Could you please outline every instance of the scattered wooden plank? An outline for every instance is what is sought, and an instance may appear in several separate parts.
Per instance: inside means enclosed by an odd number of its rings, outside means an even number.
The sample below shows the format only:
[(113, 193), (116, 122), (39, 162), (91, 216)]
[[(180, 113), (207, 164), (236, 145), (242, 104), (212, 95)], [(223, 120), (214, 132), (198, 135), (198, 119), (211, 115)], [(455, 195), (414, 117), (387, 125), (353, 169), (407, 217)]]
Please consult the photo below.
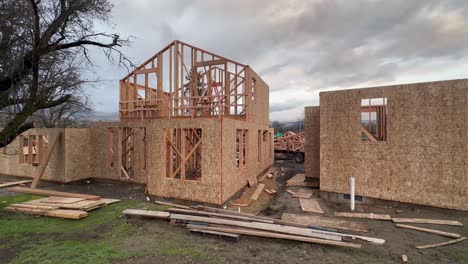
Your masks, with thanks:
[(314, 191), (310, 189), (300, 189), (299, 191), (292, 195), (294, 196), (291, 197), (298, 198), (303, 198), (307, 199), (311, 197), (314, 193)]
[(272, 194), (276, 194), (278, 192), (274, 189), (269, 189)]
[(292, 195), (295, 195), (297, 193), (291, 190), (285, 190)]
[(123, 212), (124, 215), (137, 216), (147, 217), (151, 218), (168, 219), (169, 219), (170, 215), (171, 215), (169, 212), (153, 211), (137, 209), (125, 209)]
[(69, 219), (81, 219), (87, 216), (88, 214), (87, 212), (79, 210), (67, 210), (59, 209), (47, 210), (35, 208), (18, 207), (14, 207), (10, 206), (3, 209), (6, 211), (13, 212), (18, 212), (37, 215), (55, 217)]
[(317, 200), (313, 199), (309, 199), (299, 198), (299, 200), (301, 207), (302, 211), (307, 212), (319, 213), (323, 214), (324, 213)]
[(181, 205), (173, 203), (159, 201), (155, 201), (156, 204), (163, 205), (167, 206), (180, 208), (183, 209), (190, 209), (190, 207), (188, 206)]
[(99, 200), (101, 196), (83, 194), (64, 192), (50, 190), (40, 189), (36, 189), (24, 187), (11, 187), (6, 190), (13, 192), (32, 194), (44, 196), (54, 196), (67, 197), (84, 198), (88, 200)]
[(228, 210), (221, 209), (204, 206), (199, 205), (195, 208), (207, 211), (222, 213), (237, 215), (246, 216), (255, 219), (255, 221), (260, 222), (260, 220), (272, 221), (276, 224), (281, 225), (292, 227), (298, 227), (309, 230), (316, 233), (336, 235), (341, 236), (347, 237), (356, 238), (376, 244), (384, 244), (386, 241), (383, 239), (370, 237), (358, 236), (348, 234), (344, 234), (336, 232), (332, 232), (317, 230), (308, 229), (308, 225), (304, 225), (292, 222), (285, 221), (277, 219), (259, 216), (244, 213), (240, 213)]
[(71, 209), (89, 211), (105, 206), (106, 204), (104, 201), (100, 200), (83, 200), (78, 202), (72, 203), (63, 203), (65, 204), (57, 203), (43, 203), (42, 201), (48, 198), (40, 198), (42, 199), (38, 199), (25, 202), (21, 204), (27, 205), (48, 206), (52, 206), (63, 209)]
[(357, 213), (339, 212), (335, 212), (335, 216), (340, 217), (360, 218), (379, 220), (386, 220), (391, 221), (392, 219), (390, 215), (381, 214), (365, 213)]
[(430, 233), (453, 238), (460, 238), (461, 236), (461, 235), (454, 233), (447, 232), (438, 230), (423, 228), (415, 226), (400, 224), (396, 224), (397, 227), (421, 231)]
[(467, 239), (466, 237), (462, 237), (457, 239), (451, 240), (444, 242), (433, 244), (418, 246), (415, 247), (418, 249), (425, 249), (437, 247), (448, 245), (454, 244), (465, 240)]
[(274, 174), (271, 173), (267, 174), (267, 178), (270, 179), (274, 178), (273, 177), (273, 175)]
[(33, 178), (32, 185), (31, 183), (31, 188), (37, 188), (38, 185), (44, 173), (46, 167), (55, 147), (57, 144), (61, 136), (61, 132), (59, 132), (55, 137), (51, 144), (49, 146), (44, 156), (41, 160), (39, 166), (35, 172)]
[(269, 194), (271, 195), (274, 193), (269, 190), (270, 189), (265, 188), (264, 191)]
[(192, 215), (209, 216), (219, 217), (247, 221), (257, 221), (267, 223), (273, 223), (273, 221), (271, 220), (264, 220), (243, 216), (233, 215), (218, 213), (208, 212), (202, 211), (190, 210), (174, 208), (171, 208), (167, 210), (172, 213), (176, 213)]
[(407, 255), (402, 255), (402, 262), (407, 263), (408, 261), (408, 259)]
[(307, 226), (317, 226), (336, 229), (346, 230), (358, 232), (368, 232), (367, 228), (365, 227), (364, 223), (338, 219), (317, 215), (300, 215), (288, 213), (283, 213), (281, 220), (289, 222), (293, 222)]
[(115, 203), (120, 201), (120, 199), (103, 198), (102, 198), (99, 200), (102, 201), (106, 203), (107, 205)]
[(305, 180), (305, 174), (297, 174), (291, 178), (287, 181), (288, 185), (289, 183), (304, 182)]
[(258, 183), (257, 177), (256, 176), (252, 176), (248, 178), (248, 184), (250, 188), (251, 188), (255, 187)]
[(87, 217), (88, 213), (86, 211), (78, 210), (70, 210), (57, 209), (53, 210), (47, 211), (46, 215), (49, 216), (61, 218), (70, 219), (81, 219)]
[(0, 184), (0, 188), (12, 186), (17, 185), (24, 184), (32, 182), (32, 180), (23, 180), (21, 181), (9, 182)]
[(56, 203), (62, 204), (66, 204), (79, 202), (85, 200), (85, 198), (66, 197), (56, 197), (52, 196), (54, 197), (48, 197), (39, 201), (42, 203), (53, 203), (58, 204)]
[(234, 206), (245, 207), (249, 206), (249, 205), (251, 201), (252, 200), (248, 199), (239, 198), (231, 202), (231, 205)]
[(297, 235), (292, 235), (263, 231), (254, 230), (242, 228), (215, 227), (209, 226), (187, 225), (187, 227), (192, 228), (196, 228), (204, 230), (208, 230), (215, 231), (246, 235), (273, 238), (292, 240), (313, 243), (332, 245), (348, 247), (355, 248), (360, 248), (363, 246), (356, 244), (346, 242), (329, 240), (317, 238), (303, 236)]
[(252, 200), (257, 200), (261, 193), (262, 193), (263, 189), (265, 186), (265, 184), (258, 184), (258, 186), (257, 188), (254, 192), (250, 198)]
[(200, 229), (198, 228), (189, 228), (188, 230), (191, 232), (197, 232), (199, 233), (212, 235), (219, 236), (235, 240), (235, 241), (239, 241), (240, 237), (240, 235), (238, 234), (229, 233), (216, 231)]
[(233, 215), (243, 216), (248, 217), (254, 219), (258, 222), (271, 221), (275, 221), (276, 219), (265, 217), (255, 215), (251, 214), (234, 211), (223, 209), (216, 208), (207, 206), (197, 205), (199, 206), (194, 207), (194, 209), (202, 210), (204, 211), (218, 213)]
[(431, 224), (447, 225), (458, 226), (463, 226), (463, 224), (461, 222), (452, 220), (445, 220), (431, 219), (411, 218), (393, 218), (392, 221), (396, 223), (412, 223)]
[(60, 207), (56, 206), (48, 205), (43, 205), (25, 204), (13, 204), (9, 206), (11, 207), (24, 208), (37, 209), (46, 210), (50, 210), (57, 209)]
[(214, 218), (198, 216), (177, 214), (171, 214), (170, 219), (185, 221), (199, 222), (213, 224), (224, 225), (247, 228), (263, 230), (264, 231), (272, 231), (282, 233), (305, 236), (320, 238), (338, 241), (341, 241), (341, 236), (338, 234), (328, 234), (329, 232), (322, 231), (296, 227), (278, 225), (274, 224), (255, 222), (246, 222), (223, 219)]

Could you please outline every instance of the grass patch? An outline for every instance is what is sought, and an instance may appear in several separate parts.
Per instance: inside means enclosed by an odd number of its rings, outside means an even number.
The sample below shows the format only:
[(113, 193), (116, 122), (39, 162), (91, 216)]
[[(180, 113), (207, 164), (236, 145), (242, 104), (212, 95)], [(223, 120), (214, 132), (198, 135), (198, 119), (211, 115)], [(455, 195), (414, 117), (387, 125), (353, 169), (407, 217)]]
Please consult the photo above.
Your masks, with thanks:
[[(135, 200), (124, 200), (90, 212), (86, 218), (79, 220), (72, 220), (6, 212), (1, 209), (11, 204), (24, 202), (29, 200), (41, 198), (40, 196), (28, 195), (15, 195), (17, 196), (0, 197), (0, 249), (15, 249), (16, 253), (8, 260), (13, 263), (108, 263), (133, 257), (150, 256), (187, 257), (195, 260), (208, 259), (197, 243), (190, 240), (184, 235), (170, 234), (170, 236), (155, 236), (155, 244), (129, 251), (124, 245), (124, 241), (134, 239), (140, 236), (145, 236), (144, 231), (122, 219), (122, 210), (129, 208), (133, 208), (153, 210), (164, 210), (168, 207)], [(151, 238), (155, 234), (148, 234)]]
[(33, 244), (25, 246), (25, 248), (18, 257), (14, 259), (11, 263), (17, 264), (24, 263), (61, 263), (65, 264), (80, 263), (94, 263), (99, 264), (110, 263), (110, 261), (125, 258), (128, 256), (121, 251), (114, 248), (106, 243), (98, 242), (92, 242), (70, 241), (57, 242), (52, 240), (46, 240), (44, 241), (39, 241)]
[[(121, 218), (122, 212), (125, 208), (159, 209), (156, 205), (134, 200), (126, 200), (92, 211), (86, 218), (79, 220), (72, 220), (5, 212), (1, 209), (11, 204), (24, 202), (42, 197), (31, 195), (19, 195), (15, 196), (0, 197), (0, 237), (2, 241), (0, 248), (16, 248), (20, 252), (12, 261), (12, 263), (109, 263), (115, 260), (124, 259), (137, 256), (150, 255), (152, 252), (128, 252), (118, 247), (119, 242), (128, 237), (141, 231), (135, 226), (128, 223)], [(167, 254), (177, 254), (168, 248)]]
[(468, 263), (468, 256), (467, 252), (460, 250), (450, 250), (449, 252), (448, 250), (448, 255), (454, 260), (457, 262), (462, 263)]

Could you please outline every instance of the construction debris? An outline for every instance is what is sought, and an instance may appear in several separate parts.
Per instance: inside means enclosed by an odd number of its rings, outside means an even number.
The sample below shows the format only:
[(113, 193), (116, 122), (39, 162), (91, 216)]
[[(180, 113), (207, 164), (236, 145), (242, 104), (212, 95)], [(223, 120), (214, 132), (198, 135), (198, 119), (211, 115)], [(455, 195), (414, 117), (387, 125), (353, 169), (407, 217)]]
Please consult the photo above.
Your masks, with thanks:
[(311, 197), (314, 193), (314, 190), (310, 189), (300, 189), (300, 190), (292, 195), (292, 197), (297, 198), (303, 198), (307, 199)]
[(231, 202), (231, 205), (233, 206), (248, 207), (251, 201), (252, 200), (248, 199), (239, 198)]
[[(190, 231), (214, 231), (226, 234), (239, 234), (294, 240), (308, 242), (360, 248), (361, 245), (341, 241), (343, 237), (355, 238), (378, 244), (382, 244), (386, 241), (381, 239), (319, 230), (309, 228), (299, 227), (292, 225), (288, 225), (287, 222), (275, 219), (246, 214), (242, 214), (227, 210), (198, 206), (197, 209), (186, 210), (173, 208), (169, 209), (170, 215), (168, 216), (163, 212), (155, 211), (154, 215), (165, 216), (160, 218), (171, 220), (178, 224), (185, 224)], [(210, 210), (215, 209), (216, 212), (212, 212), (202, 211), (206, 209)], [(144, 212), (140, 215), (145, 216), (153, 213)], [(128, 209), (123, 212), (127, 215)], [(281, 225), (276, 223), (281, 221)], [(264, 223), (268, 221), (271, 223)]]
[(437, 247), (458, 243), (467, 239), (466, 237), (462, 237), (457, 239), (451, 240), (444, 242), (433, 244), (418, 246), (415, 247), (418, 249), (425, 249)]
[(250, 198), (250, 199), (255, 201), (255, 200), (259, 199), (258, 198), (262, 192), (265, 186), (265, 184), (259, 184), (257, 188), (254, 192)]
[(295, 133), (291, 131), (289, 131), (284, 133), (281, 137), (278, 137), (274, 139), (274, 147), (275, 151), (300, 152), (304, 152), (305, 134), (304, 132), (300, 133)]
[(364, 224), (360, 222), (355, 222), (327, 217), (318, 215), (300, 215), (288, 213), (283, 213), (281, 219), (282, 221), (292, 222), (305, 225), (306, 226), (312, 226), (329, 228), (345, 230), (353, 231), (358, 232), (368, 232), (368, 231)]
[(251, 188), (255, 187), (258, 183), (257, 177), (256, 176), (252, 176), (248, 178), (248, 184), (250, 188)]
[(436, 234), (443, 236), (455, 238), (460, 238), (461, 236), (461, 235), (454, 233), (447, 232), (438, 230), (424, 228), (413, 226), (400, 224), (396, 224), (397, 227), (409, 229), (416, 230), (429, 233)]
[(381, 214), (365, 213), (357, 213), (339, 212), (335, 212), (335, 216), (340, 217), (341, 217), (362, 218), (378, 220), (386, 220), (391, 221), (392, 219), (390, 215)]
[(452, 220), (446, 220), (430, 219), (410, 218), (392, 218), (391, 220), (396, 223), (412, 223), (431, 224), (447, 225), (458, 226), (463, 226), (463, 224), (461, 222)]
[(317, 188), (319, 186), (319, 182), (309, 182), (305, 181), (305, 175), (303, 174), (297, 174), (287, 181), (287, 185), (285, 186), (291, 187), (295, 186), (304, 187), (313, 187)]
[(276, 192), (277, 194), (277, 191), (273, 189), (271, 189), (265, 188), (264, 191), (271, 195), (275, 194)]
[(301, 207), (302, 211), (307, 212), (319, 213), (323, 214), (324, 212), (321, 207), (317, 200), (313, 199), (309, 199), (299, 198), (299, 200)]
[(297, 193), (291, 190), (285, 190), (292, 195), (295, 195)]
[(407, 263), (408, 261), (408, 259), (407, 255), (402, 255), (402, 262)]

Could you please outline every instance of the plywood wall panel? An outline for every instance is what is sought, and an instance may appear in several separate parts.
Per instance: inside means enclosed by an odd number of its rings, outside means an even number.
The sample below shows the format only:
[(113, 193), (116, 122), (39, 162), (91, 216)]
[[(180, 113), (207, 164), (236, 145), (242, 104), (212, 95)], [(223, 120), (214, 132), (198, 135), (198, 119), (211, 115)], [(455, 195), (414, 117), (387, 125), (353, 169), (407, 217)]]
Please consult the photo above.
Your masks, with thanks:
[[(320, 166), (321, 190), (349, 194), (349, 176), (356, 176), (356, 195), (463, 210), (468, 210), (468, 197), (466, 193), (468, 188), (468, 103), (468, 80), (446, 81), (327, 92), (320, 93)], [(386, 142), (365, 142), (361, 141), (360, 122), (360, 100), (368, 98), (381, 98), (388, 97), (388, 138)]]
[[(49, 160), (48, 165), (45, 169), (42, 179), (47, 180), (61, 182), (65, 181), (64, 177), (65, 173), (64, 168), (65, 164), (64, 149), (64, 135), (65, 129), (59, 128), (50, 129), (42, 128), (38, 128), (34, 129), (30, 129), (21, 134), (25, 137), (32, 135), (41, 135), (46, 136), (49, 142), (60, 133), (62, 133), (61, 139), (57, 143)], [(0, 174), (27, 177), (32, 178), (38, 167), (26, 164), (20, 164), (20, 159), (19, 136), (11, 143), (6, 147), (5, 152), (0, 153)]]

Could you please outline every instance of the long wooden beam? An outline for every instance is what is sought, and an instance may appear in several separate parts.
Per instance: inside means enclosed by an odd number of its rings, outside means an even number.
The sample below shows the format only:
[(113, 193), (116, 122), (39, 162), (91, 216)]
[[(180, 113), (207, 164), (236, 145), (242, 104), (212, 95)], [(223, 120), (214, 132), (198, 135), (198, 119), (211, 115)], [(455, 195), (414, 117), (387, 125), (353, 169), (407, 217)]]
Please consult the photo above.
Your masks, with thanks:
[(58, 142), (60, 137), (61, 137), (61, 132), (59, 132), (54, 139), (49, 147), (47, 152), (44, 157), (45, 158), (41, 160), (38, 168), (35, 172), (35, 173), (33, 177), (33, 181), (31, 185), (31, 188), (35, 188), (38, 186), (39, 182), (42, 177), (46, 167), (48, 163), (54, 149)]
[(52, 196), (65, 197), (84, 198), (88, 200), (98, 200), (101, 198), (100, 196), (83, 194), (56, 191), (50, 190), (40, 189), (36, 189), (24, 187), (12, 187), (7, 189), (8, 191), (22, 193), (38, 195), (45, 196)]

